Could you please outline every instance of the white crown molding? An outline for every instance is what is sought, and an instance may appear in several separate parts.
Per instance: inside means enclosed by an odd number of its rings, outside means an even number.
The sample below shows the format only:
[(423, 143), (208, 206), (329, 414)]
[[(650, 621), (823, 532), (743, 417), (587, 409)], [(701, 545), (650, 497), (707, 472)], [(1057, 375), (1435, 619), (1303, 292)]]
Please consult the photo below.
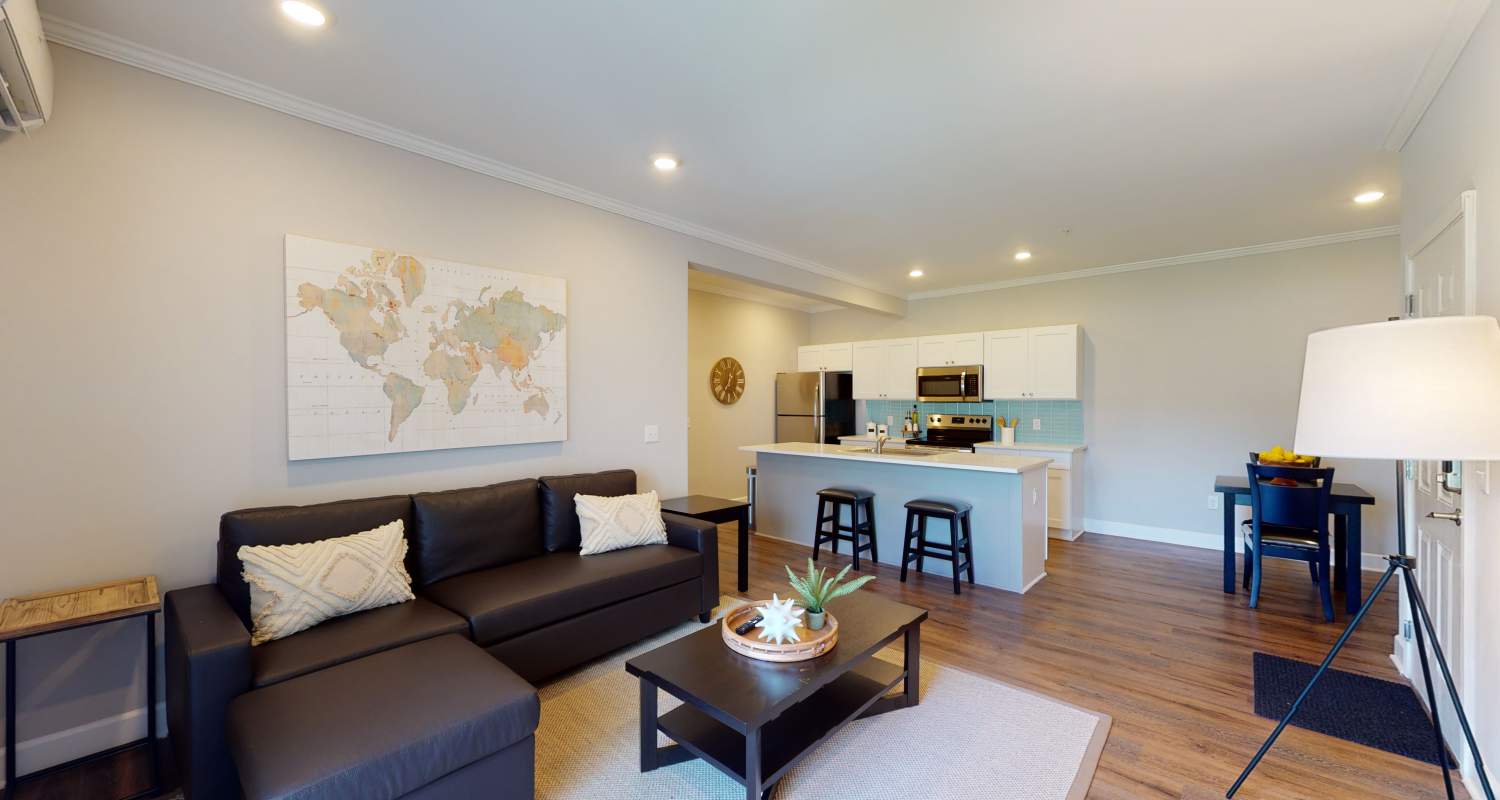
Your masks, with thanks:
[(907, 301), (928, 299), (1062, 281), (1073, 280), (1187, 264), (1207, 262), (1376, 238), (1399, 235), (1399, 226), (1386, 226), (1342, 233), (1330, 234), (1162, 258), (991, 282), (912, 293), (906, 296)]
[(1454, 6), (1441, 37), (1413, 85), (1404, 104), (1389, 129), (1384, 141), (1384, 149), (1392, 151), (1402, 150), (1436, 97), (1477, 26), (1490, 6), (1490, 0), (1458, 0)]
[(827, 303), (816, 303), (811, 305), (803, 306), (792, 303), (756, 296), (749, 292), (738, 291), (731, 288), (715, 286), (711, 287), (695, 286), (689, 285), (689, 290), (712, 294), (744, 301), (812, 314), (839, 309), (844, 307)]
[(892, 297), (899, 296), (884, 288), (846, 272), (697, 224), (625, 202), (406, 131), (315, 102), (58, 17), (43, 14), (43, 28), (49, 41), (259, 105), (288, 115), (465, 169), (679, 233), (721, 246)]

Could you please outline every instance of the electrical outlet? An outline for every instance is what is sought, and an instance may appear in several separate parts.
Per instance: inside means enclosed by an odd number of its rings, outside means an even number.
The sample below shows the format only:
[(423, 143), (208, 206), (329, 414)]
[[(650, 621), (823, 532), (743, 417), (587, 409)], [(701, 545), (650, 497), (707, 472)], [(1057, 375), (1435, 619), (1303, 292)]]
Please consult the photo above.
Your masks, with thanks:
[(1219, 510), (1220, 506), (1220, 495), (1216, 493), (1208, 495), (1208, 508), (1211, 510)]
[(1042, 422), (1040, 418), (1033, 418), (1032, 423), (1032, 431), (1042, 431)]
[(644, 429), (644, 439), (645, 443), (657, 443), (660, 441), (659, 426), (655, 425), (646, 425)]

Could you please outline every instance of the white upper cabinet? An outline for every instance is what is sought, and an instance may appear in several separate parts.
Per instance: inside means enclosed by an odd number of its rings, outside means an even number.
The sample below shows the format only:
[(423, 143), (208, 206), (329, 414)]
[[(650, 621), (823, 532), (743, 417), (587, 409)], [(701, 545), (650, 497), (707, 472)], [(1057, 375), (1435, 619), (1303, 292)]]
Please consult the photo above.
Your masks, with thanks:
[(852, 350), (851, 343), (803, 346), (798, 348), (797, 359), (797, 371), (849, 371), (852, 367)]
[(921, 337), (918, 341), (918, 353), (919, 367), (965, 366), (981, 364), (983, 357), (983, 333), (967, 333)]
[(887, 340), (886, 347), (885, 376), (885, 396), (889, 399), (916, 399), (916, 373), (919, 357), (919, 344), (917, 339)]
[(877, 340), (852, 343), (852, 391), (854, 399), (882, 399), (885, 388), (885, 342)]
[(853, 393), (854, 399), (914, 399), (918, 344), (917, 339), (896, 339), (855, 342), (852, 346)]
[(1006, 399), (1023, 397), (1028, 390), (1030, 369), (1028, 328), (1015, 330), (990, 332), (984, 335), (985, 354), (984, 358), (983, 395), (985, 399)]
[(803, 346), (798, 348), (797, 355), (797, 371), (805, 372), (812, 371), (818, 371), (822, 369), (822, 351), (820, 346)]
[(1031, 373), (1030, 397), (1041, 399), (1078, 399), (1081, 387), (1081, 349), (1079, 345), (1079, 326), (1074, 324), (1029, 329)]
[(1077, 324), (1022, 329), (992, 331), (984, 334), (985, 359), (984, 394), (985, 399), (1079, 399), (1081, 387), (1081, 366), (1080, 329)]

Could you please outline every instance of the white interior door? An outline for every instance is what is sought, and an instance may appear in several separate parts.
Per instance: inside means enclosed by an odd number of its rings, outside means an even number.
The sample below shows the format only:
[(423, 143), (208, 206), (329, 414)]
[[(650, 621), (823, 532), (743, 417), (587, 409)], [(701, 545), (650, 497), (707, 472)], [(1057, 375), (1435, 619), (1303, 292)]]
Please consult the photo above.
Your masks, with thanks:
[[(1461, 695), (1467, 703), (1472, 649), (1467, 631), (1468, 588), (1465, 579), (1465, 533), (1471, 526), (1428, 515), (1435, 514), (1468, 513), (1462, 487), (1463, 465), (1454, 461), (1449, 483), (1461, 491), (1448, 491), (1442, 486), (1440, 462), (1419, 461), (1408, 472), (1408, 494), (1413, 500), (1408, 520), (1407, 552), (1417, 557), (1416, 576), (1443, 651)], [(1453, 210), (1433, 225), (1407, 256), (1408, 316), (1421, 317), (1475, 314), (1476, 286), (1474, 192), (1465, 192)], [(1438, 712), (1445, 735), (1467, 770), (1469, 760), (1457, 719), (1441, 680), (1441, 674), (1434, 662), (1431, 669), (1438, 697)], [(1419, 690), (1423, 687), (1414, 643), (1409, 638), (1410, 615), (1403, 596), (1401, 616), (1403, 623), (1397, 642), (1406, 651), (1399, 660)]]

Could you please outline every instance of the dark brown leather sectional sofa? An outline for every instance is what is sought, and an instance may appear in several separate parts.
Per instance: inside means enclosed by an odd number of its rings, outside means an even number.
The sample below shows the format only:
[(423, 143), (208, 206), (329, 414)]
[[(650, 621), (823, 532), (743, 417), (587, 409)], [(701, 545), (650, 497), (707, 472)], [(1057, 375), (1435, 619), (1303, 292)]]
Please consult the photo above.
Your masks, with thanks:
[[(451, 491), (235, 511), (221, 517), (216, 583), (172, 591), (165, 598), (168, 721), (188, 799), (351, 798), (532, 797), (534, 740), (539, 707), (533, 683), (696, 616), (705, 623), (718, 601), (717, 539), (712, 524), (665, 513), (669, 543), (581, 557), (574, 493), (611, 496), (636, 492), (634, 471), (547, 477)], [(237, 554), (240, 546), (298, 543), (357, 533), (398, 519), (404, 520), (415, 600), (331, 620), (289, 637), (251, 648), (248, 593)]]

